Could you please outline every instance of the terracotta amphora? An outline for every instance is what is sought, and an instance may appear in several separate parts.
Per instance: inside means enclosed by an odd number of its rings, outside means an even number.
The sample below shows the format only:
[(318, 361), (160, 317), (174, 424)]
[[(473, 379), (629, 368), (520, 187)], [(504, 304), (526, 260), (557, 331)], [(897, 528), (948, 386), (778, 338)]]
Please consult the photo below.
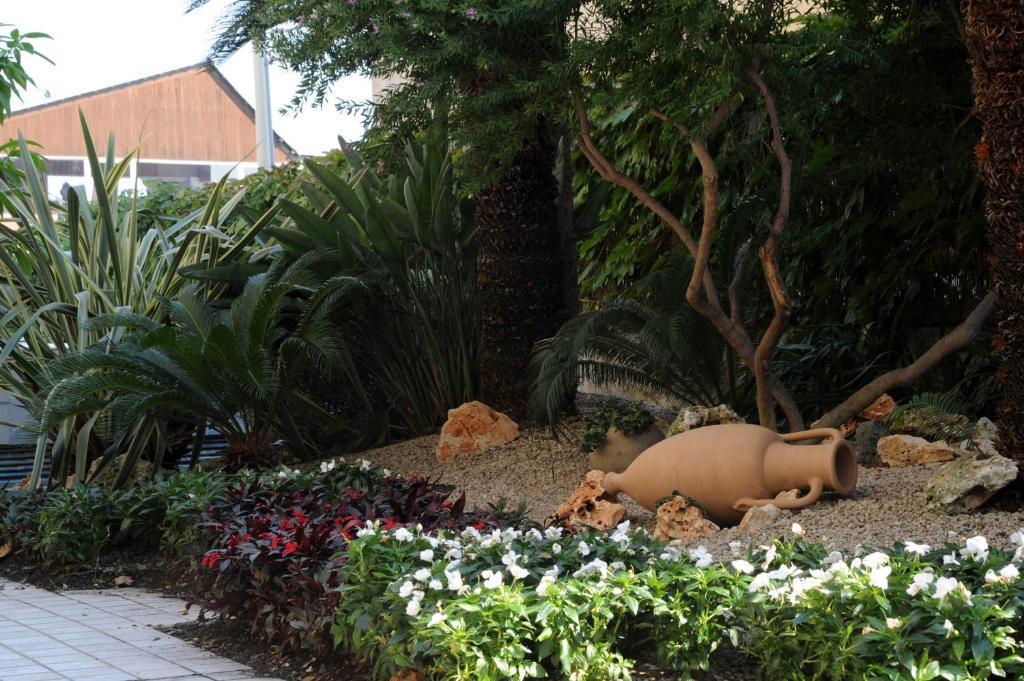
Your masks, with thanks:
[[(799, 509), (814, 503), (826, 488), (844, 496), (852, 494), (857, 482), (857, 463), (852, 449), (835, 428), (822, 428), (781, 435), (760, 426), (748, 424), (726, 424), (702, 427), (667, 438), (646, 450), (621, 474), (608, 473), (604, 482), (607, 494), (626, 493), (648, 510), (655, 511), (658, 500), (677, 491), (702, 505), (710, 519), (721, 526), (736, 524), (750, 507), (771, 504), (784, 509)], [(777, 493), (799, 488), (804, 492), (799, 498), (774, 500)], [(822, 444), (794, 444), (802, 441), (826, 438)]]

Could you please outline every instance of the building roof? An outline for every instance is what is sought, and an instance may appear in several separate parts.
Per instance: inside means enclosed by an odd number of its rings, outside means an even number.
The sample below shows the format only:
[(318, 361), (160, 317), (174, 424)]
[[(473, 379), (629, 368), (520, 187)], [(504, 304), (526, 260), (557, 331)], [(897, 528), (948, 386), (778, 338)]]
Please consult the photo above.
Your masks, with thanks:
[[(212, 63), (204, 62), (15, 111), (0, 126), (0, 139), (15, 138), (19, 131), (43, 147), (43, 153), (52, 156), (85, 156), (78, 116), (79, 109), (84, 113), (95, 142), (100, 146), (110, 132), (114, 134), (119, 155), (139, 144), (141, 157), (175, 160), (238, 162), (255, 156), (255, 110)], [(275, 160), (282, 161), (297, 157), (298, 153), (275, 132)]]

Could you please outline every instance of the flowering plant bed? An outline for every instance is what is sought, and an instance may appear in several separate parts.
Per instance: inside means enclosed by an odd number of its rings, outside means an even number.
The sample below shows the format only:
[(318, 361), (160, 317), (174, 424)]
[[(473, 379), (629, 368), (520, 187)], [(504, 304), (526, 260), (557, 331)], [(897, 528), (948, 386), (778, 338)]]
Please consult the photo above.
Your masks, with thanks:
[[(229, 489), (209, 507), (200, 524), (208, 547), (201, 559), (197, 579), (197, 598), (202, 608), (244, 619), (274, 643), (317, 650), (326, 646), (332, 614), (339, 601), (339, 568), (345, 563), (347, 543), (366, 522), (376, 522), (389, 529), (411, 523), (432, 529), (473, 525), (479, 528), (497, 527), (500, 519), (497, 511), (464, 511), (465, 497), (450, 501), (451, 490), (418, 478), (400, 479), (363, 467), (344, 464), (323, 466), (320, 475), (284, 471), (272, 476), (264, 475)], [(274, 480), (277, 486), (264, 486)]]

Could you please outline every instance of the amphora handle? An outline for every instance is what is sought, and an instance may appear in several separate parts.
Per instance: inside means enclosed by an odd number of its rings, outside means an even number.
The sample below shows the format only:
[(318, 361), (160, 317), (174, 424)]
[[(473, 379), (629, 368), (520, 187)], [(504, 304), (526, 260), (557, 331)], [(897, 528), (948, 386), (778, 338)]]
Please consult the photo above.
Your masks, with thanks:
[(819, 438), (824, 438), (834, 440), (844, 439), (838, 429), (832, 428), (816, 428), (813, 429), (782, 434), (780, 436), (783, 442), (795, 442)]
[[(755, 506), (773, 505), (780, 509), (786, 510), (801, 509), (817, 501), (824, 489), (824, 482), (816, 477), (809, 480), (810, 489), (807, 493), (796, 499), (754, 499), (747, 497), (741, 498), (732, 505), (733, 510), (744, 512)], [(834, 430), (832, 429), (820, 429), (824, 430)]]

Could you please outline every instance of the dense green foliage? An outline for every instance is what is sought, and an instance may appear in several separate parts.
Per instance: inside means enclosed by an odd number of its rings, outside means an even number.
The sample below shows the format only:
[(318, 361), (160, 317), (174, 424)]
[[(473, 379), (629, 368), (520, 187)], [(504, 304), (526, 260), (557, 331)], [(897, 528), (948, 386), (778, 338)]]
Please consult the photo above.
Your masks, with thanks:
[[(40, 424), (44, 432), (73, 417), (103, 418), (111, 424), (116, 443), (124, 442), (130, 434), (159, 429), (162, 424), (175, 419), (214, 430), (227, 439), (226, 465), (267, 465), (277, 459), (272, 443), (278, 433), (284, 436), (292, 452), (305, 454), (305, 446), (294, 425), (292, 410), (312, 405), (300, 390), (298, 367), (309, 363), (329, 377), (331, 370), (355, 371), (336, 337), (330, 319), (335, 292), (353, 284), (345, 278), (324, 282), (302, 266), (312, 259), (306, 258), (287, 268), (280, 264), (264, 274), (252, 276), (228, 310), (214, 310), (197, 286), (186, 286), (175, 300), (163, 302), (156, 317), (170, 319), (166, 325), (142, 314), (116, 313), (91, 318), (89, 328), (105, 331), (98, 343), (50, 363)], [(161, 466), (163, 452), (156, 451), (155, 466)]]
[(627, 405), (622, 405), (606, 402), (598, 408), (587, 413), (584, 420), (586, 427), (581, 442), (581, 449), (585, 452), (590, 452), (597, 449), (605, 443), (609, 429), (614, 428), (623, 434), (629, 436), (641, 434), (654, 424), (654, 418), (651, 414), (642, 404), (634, 402)]
[[(22, 178), (14, 187), (0, 180), (0, 184), (13, 216), (0, 229), (0, 390), (14, 397), (37, 422), (42, 420), (47, 387), (52, 383), (48, 364), (98, 344), (104, 331), (89, 326), (89, 320), (96, 315), (131, 313), (156, 316), (162, 297), (174, 297), (186, 283), (186, 271), (247, 260), (251, 255), (247, 248), (259, 231), (275, 215), (270, 211), (249, 229), (227, 230), (240, 196), (225, 201), (222, 184), (215, 185), (205, 206), (166, 226), (140, 227), (136, 203), (119, 206), (116, 187), (131, 161), (132, 154), (115, 163), (111, 146), (106, 161), (101, 163), (83, 119), (83, 132), (93, 177), (95, 204), (88, 202), (84, 186), (73, 189), (65, 206), (49, 202), (40, 171), (29, 163)], [(36, 428), (37, 444), (33, 479), (41, 480), (46, 449), (52, 445), (51, 480), (64, 480), (72, 473), (82, 482), (91, 463), (113, 444), (108, 425), (95, 414), (49, 422), (43, 429)], [(151, 441), (148, 434), (135, 438), (130, 448), (137, 451), (147, 444), (155, 454), (167, 449), (166, 433), (158, 429)], [(27, 143), (20, 139), (23, 158), (28, 156)]]

